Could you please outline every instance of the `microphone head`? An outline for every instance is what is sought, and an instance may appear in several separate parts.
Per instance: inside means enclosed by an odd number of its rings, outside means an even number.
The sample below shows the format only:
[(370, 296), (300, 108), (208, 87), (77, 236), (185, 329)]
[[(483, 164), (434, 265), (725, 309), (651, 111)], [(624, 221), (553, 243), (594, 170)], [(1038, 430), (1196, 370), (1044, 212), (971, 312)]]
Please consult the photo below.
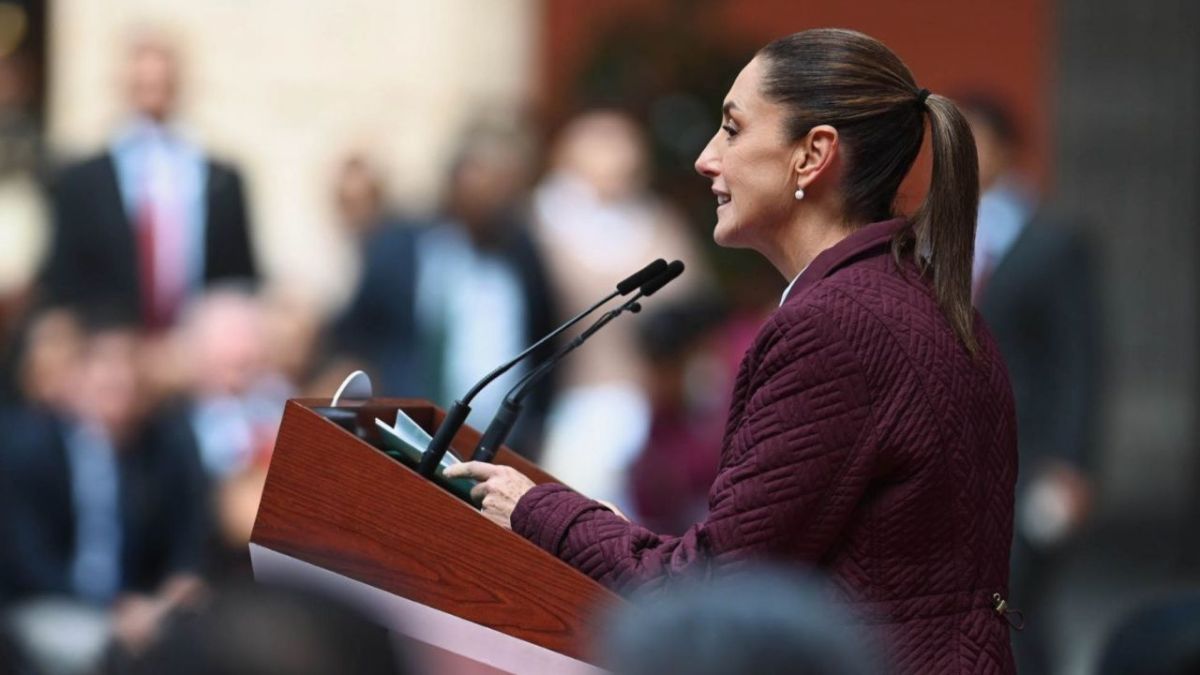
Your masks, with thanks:
[(616, 287), (619, 294), (626, 295), (635, 290), (662, 274), (668, 267), (666, 261), (660, 258), (653, 261), (637, 272), (618, 283)]
[(684, 270), (684, 263), (678, 259), (667, 265), (663, 272), (642, 285), (641, 290), (643, 296), (648, 297), (652, 295), (668, 283), (681, 275)]

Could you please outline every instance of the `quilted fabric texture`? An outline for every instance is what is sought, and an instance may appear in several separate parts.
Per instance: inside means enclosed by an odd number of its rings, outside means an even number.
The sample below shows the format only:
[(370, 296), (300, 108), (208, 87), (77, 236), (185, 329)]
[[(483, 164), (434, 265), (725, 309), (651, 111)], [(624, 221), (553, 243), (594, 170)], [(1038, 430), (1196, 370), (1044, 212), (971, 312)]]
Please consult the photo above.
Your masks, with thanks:
[(709, 493), (710, 516), (679, 537), (661, 536), (621, 519), (600, 505), (560, 485), (538, 486), (522, 497), (512, 516), (512, 529), (604, 584), (622, 592), (649, 585), (662, 586), (679, 576), (736, 570), (740, 561), (765, 558), (815, 566), (831, 578), (834, 596), (871, 629), (894, 673), (1013, 673), (1007, 620), (993, 608), (993, 594), (1006, 595), (1017, 459), (1014, 406), (1006, 371), (989, 331), (977, 316), (978, 355), (973, 359), (957, 339), (916, 270), (890, 255), (890, 241), (908, 222), (896, 220), (869, 225), (817, 257), (794, 286), (786, 302), (769, 319), (742, 361), (725, 435), (719, 474)]

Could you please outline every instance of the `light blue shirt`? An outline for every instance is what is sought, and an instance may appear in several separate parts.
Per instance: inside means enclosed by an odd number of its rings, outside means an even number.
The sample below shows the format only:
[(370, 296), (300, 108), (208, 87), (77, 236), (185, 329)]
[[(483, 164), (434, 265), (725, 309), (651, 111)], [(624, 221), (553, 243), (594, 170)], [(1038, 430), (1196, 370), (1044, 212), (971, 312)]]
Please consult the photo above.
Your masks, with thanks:
[(202, 284), (205, 264), (205, 238), (207, 163), (201, 149), (177, 130), (145, 118), (136, 118), (122, 128), (112, 141), (110, 150), (114, 160), (121, 197), (130, 222), (137, 228), (140, 208), (148, 198), (147, 189), (156, 178), (151, 172), (164, 171), (180, 204), (187, 265), (186, 278), (189, 287), (194, 288)]
[(121, 561), (122, 533), (120, 513), (120, 480), (116, 449), (105, 432), (94, 426), (82, 424), (68, 428), (65, 439), (76, 525), (74, 558), (71, 567), (71, 582), (76, 593), (81, 597), (98, 604), (106, 604), (115, 597), (121, 586)]
[(977, 287), (984, 276), (989, 275), (1014, 245), (1032, 216), (1035, 206), (1035, 200), (1030, 190), (1013, 178), (1001, 177), (980, 199), (978, 214), (973, 271), (973, 285)]
[[(417, 270), (417, 315), (424, 326), (437, 326), (443, 350), (440, 378), (444, 405), (468, 391), (475, 382), (496, 367), (522, 351), (526, 345), (526, 303), (519, 276), (508, 261), (497, 255), (477, 249), (460, 227), (452, 223), (445, 223), (420, 234)], [(508, 389), (525, 373), (525, 364), (519, 364), (477, 395), (468, 424), (483, 425), (496, 413)]]

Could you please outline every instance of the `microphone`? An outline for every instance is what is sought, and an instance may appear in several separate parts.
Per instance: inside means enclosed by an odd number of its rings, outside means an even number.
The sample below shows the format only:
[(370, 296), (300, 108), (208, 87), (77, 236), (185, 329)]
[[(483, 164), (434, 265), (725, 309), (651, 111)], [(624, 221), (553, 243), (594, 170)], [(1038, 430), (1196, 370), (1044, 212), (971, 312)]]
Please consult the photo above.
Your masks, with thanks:
[(616, 290), (552, 331), (512, 359), (491, 372), (475, 384), (464, 397), (455, 401), (448, 411), (422, 456), (418, 466), (418, 473), (430, 478), (448, 450), (453, 438), (465, 422), (471, 410), (469, 403), (482, 389), (551, 340), (619, 295), (624, 296), (663, 274), (669, 267), (665, 260), (658, 258), (617, 284)]
[(582, 333), (560, 349), (542, 364), (522, 378), (507, 394), (496, 414), (482, 436), (471, 457), (473, 461), (491, 461), (513, 427), (522, 409), (523, 400), (535, 384), (542, 379), (564, 358), (603, 327), (626, 311), (637, 313), (642, 309), (638, 300), (652, 295), (684, 272), (683, 261), (676, 260), (658, 275), (643, 284), (638, 294), (617, 308), (606, 313)]

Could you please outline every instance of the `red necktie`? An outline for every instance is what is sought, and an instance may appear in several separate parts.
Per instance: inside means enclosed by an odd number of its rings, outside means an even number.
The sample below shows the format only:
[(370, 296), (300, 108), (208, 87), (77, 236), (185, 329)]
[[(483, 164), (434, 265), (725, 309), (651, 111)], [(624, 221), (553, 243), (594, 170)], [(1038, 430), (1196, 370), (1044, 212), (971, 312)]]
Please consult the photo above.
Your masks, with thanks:
[(138, 208), (137, 236), (140, 286), (141, 294), (141, 309), (144, 326), (151, 330), (156, 330), (165, 326), (165, 320), (158, 297), (156, 267), (156, 215), (152, 201), (146, 200)]

